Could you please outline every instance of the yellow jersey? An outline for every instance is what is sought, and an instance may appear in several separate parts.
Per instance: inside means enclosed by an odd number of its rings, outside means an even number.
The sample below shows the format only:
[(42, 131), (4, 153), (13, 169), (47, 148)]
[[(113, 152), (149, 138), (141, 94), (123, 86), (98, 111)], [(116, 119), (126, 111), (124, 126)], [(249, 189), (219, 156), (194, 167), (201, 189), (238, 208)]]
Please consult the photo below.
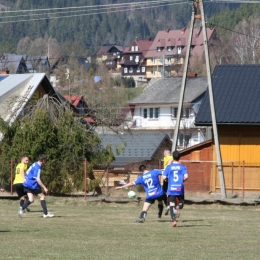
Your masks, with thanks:
[(165, 169), (169, 162), (169, 161), (173, 160), (173, 157), (170, 155), (166, 156), (164, 158), (164, 169)]
[(15, 174), (15, 178), (13, 184), (19, 184), (24, 182), (24, 179), (20, 173), (23, 168), (24, 172), (24, 176), (27, 170), (27, 164), (21, 163), (19, 163), (16, 168)]

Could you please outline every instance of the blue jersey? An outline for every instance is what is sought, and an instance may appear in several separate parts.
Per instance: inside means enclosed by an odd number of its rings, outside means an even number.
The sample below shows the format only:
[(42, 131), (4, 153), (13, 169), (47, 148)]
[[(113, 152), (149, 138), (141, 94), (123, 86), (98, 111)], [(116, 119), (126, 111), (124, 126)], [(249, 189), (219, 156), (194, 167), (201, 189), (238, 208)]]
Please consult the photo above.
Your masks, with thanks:
[(134, 182), (135, 185), (141, 184), (144, 188), (146, 192), (146, 199), (155, 199), (163, 195), (164, 193), (162, 187), (160, 183), (159, 175), (162, 175), (162, 171), (160, 170), (150, 170), (152, 171), (148, 171), (139, 176)]
[(37, 181), (37, 179), (40, 179), (41, 166), (38, 162), (34, 162), (27, 171), (25, 177), (25, 179), (23, 185), (25, 187), (34, 190), (39, 189), (41, 188)]
[(187, 170), (185, 165), (175, 162), (173, 162), (173, 163), (167, 166), (164, 171), (163, 175), (167, 177), (168, 179), (168, 184), (167, 195), (184, 195), (184, 175), (188, 175)]

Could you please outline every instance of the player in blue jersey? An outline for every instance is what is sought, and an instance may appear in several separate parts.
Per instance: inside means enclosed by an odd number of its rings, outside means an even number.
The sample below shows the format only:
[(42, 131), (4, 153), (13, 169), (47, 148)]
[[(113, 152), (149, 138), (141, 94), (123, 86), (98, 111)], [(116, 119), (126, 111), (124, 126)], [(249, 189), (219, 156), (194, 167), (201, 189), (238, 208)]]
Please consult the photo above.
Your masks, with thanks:
[(41, 204), (43, 211), (43, 218), (51, 217), (55, 216), (54, 215), (48, 212), (45, 200), (45, 196), (41, 189), (42, 187), (47, 195), (48, 191), (48, 190), (41, 180), (40, 177), (42, 166), (43, 165), (47, 162), (47, 158), (46, 155), (42, 154), (39, 157), (37, 162), (33, 163), (27, 171), (25, 177), (23, 184), (25, 192), (27, 193), (28, 199), (23, 205), (24, 206), (18, 208), (18, 215), (22, 217), (23, 211), (23, 210), (29, 206), (34, 200), (34, 195), (38, 195), (40, 198)]
[(158, 200), (158, 216), (161, 217), (163, 210), (163, 204), (165, 196), (162, 187), (160, 183), (160, 177), (162, 174), (162, 170), (152, 170), (148, 171), (145, 165), (141, 165), (138, 170), (142, 172), (142, 174), (134, 181), (129, 183), (122, 186), (117, 187), (114, 189), (120, 189), (125, 188), (136, 185), (140, 185), (139, 184), (143, 186), (146, 192), (146, 199), (144, 203), (142, 211), (140, 215), (140, 218), (135, 221), (136, 222), (140, 223), (144, 223), (145, 219), (147, 215), (147, 212), (152, 204), (154, 204), (155, 200)]
[(170, 210), (172, 221), (172, 225), (174, 228), (177, 224), (176, 219), (176, 207), (181, 200), (182, 200), (182, 196), (184, 192), (184, 182), (188, 177), (188, 173), (186, 168), (187, 167), (177, 161), (180, 159), (180, 154), (178, 151), (174, 151), (173, 154), (173, 162), (165, 168), (163, 175), (163, 179), (168, 179), (168, 187), (167, 191), (168, 199), (170, 203)]

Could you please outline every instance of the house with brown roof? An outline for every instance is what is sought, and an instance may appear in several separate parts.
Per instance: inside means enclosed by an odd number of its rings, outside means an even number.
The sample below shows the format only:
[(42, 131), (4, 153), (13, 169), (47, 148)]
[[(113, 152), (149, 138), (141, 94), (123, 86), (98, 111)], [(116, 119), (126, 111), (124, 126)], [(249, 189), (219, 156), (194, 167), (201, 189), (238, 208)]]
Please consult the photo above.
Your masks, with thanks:
[(122, 45), (112, 44), (103, 44), (99, 49), (93, 56), (98, 64), (104, 63), (107, 69), (110, 70), (120, 69), (120, 67), (121, 67), (119, 63), (121, 60), (124, 49)]
[[(149, 50), (145, 55), (146, 63), (146, 78), (149, 80), (153, 78), (158, 78), (176, 76), (181, 76), (181, 73), (183, 66), (186, 54), (187, 47), (190, 31), (189, 29), (184, 28), (181, 30), (173, 30), (159, 31), (156, 36)], [(204, 54), (203, 34), (201, 28), (197, 29), (194, 29), (192, 39), (191, 45), (190, 60), (191, 65), (196, 55), (200, 57)], [(215, 29), (207, 28), (207, 34), (209, 45), (210, 47), (210, 43), (214, 43), (218, 40)]]
[(122, 61), (120, 63), (122, 70), (122, 76), (125, 77), (132, 77), (137, 81), (145, 81), (146, 83), (146, 63), (145, 56), (153, 42), (153, 39), (151, 38), (147, 40), (140, 40), (136, 38), (129, 47), (125, 48), (125, 49), (123, 53)]

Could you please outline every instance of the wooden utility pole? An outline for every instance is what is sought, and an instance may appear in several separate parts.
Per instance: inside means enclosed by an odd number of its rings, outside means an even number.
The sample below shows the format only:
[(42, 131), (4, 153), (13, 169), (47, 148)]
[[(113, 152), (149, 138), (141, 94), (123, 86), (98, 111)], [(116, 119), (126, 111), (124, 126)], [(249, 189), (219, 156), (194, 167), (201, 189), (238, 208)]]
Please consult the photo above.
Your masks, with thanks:
[(212, 87), (211, 74), (208, 46), (207, 33), (205, 23), (205, 17), (204, 13), (203, 0), (191, 0), (193, 7), (191, 19), (190, 33), (188, 43), (187, 50), (184, 67), (180, 96), (176, 124), (174, 131), (174, 135), (172, 147), (172, 153), (175, 149), (176, 151), (178, 135), (180, 123), (181, 110), (182, 110), (186, 82), (188, 65), (190, 54), (191, 43), (193, 32), (195, 19), (200, 19), (202, 28), (204, 43), (204, 49), (205, 53), (206, 65), (208, 84), (210, 104), (213, 132), (216, 151), (217, 163), (217, 167), (219, 178), (221, 191), (222, 199), (227, 199), (226, 193), (224, 177), (220, 147), (218, 135), (217, 122), (216, 118), (214, 100)]

